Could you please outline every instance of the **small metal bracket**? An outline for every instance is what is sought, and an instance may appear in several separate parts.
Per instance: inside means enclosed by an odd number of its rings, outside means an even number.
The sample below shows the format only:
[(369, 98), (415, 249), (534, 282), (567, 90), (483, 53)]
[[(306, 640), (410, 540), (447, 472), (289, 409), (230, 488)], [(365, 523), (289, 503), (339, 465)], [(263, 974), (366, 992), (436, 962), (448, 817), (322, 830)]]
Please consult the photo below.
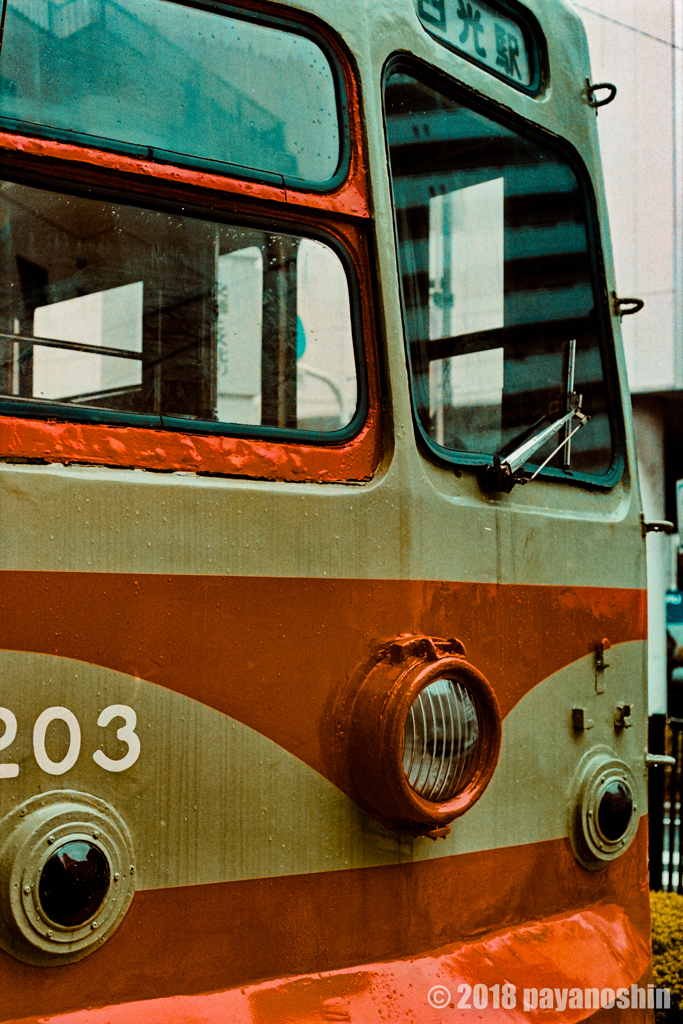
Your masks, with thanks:
[[(617, 92), (617, 87), (611, 83), (598, 83), (592, 84), (589, 78), (586, 78), (586, 95), (588, 105), (596, 110), (596, 117), (598, 108), (609, 104), (616, 98)], [(600, 90), (607, 90), (608, 94), (604, 99), (596, 99), (595, 94)]]
[(435, 661), (448, 656), (466, 656), (466, 650), (464, 644), (456, 638), (443, 639), (419, 635), (406, 634), (393, 641), (381, 652), (394, 663), (400, 663), (414, 657), (420, 657), (425, 658), (429, 661)]
[(586, 712), (584, 708), (577, 707), (572, 709), (572, 723), (574, 732), (578, 733), (586, 731), (593, 727), (593, 720), (586, 717)]
[(614, 724), (615, 730), (619, 730), (631, 727), (633, 723), (631, 722), (632, 708), (631, 704), (621, 704), (617, 706), (614, 718)]
[(447, 838), (451, 831), (451, 825), (446, 825), (446, 826), (434, 828), (419, 833), (417, 834), (434, 841)]
[(675, 524), (666, 520), (660, 520), (646, 521), (644, 514), (641, 513), (641, 528), (642, 536), (645, 537), (649, 533), (662, 533), (670, 535), (675, 532)]
[(595, 665), (596, 669), (596, 681), (595, 685), (596, 693), (605, 693), (604, 678), (604, 671), (611, 666), (611, 641), (607, 638), (603, 638), (597, 649)]
[(434, 841), (447, 838), (451, 831), (451, 825), (436, 826), (418, 822), (407, 822), (402, 824), (401, 830), (416, 838), (428, 838)]
[(613, 314), (621, 318), (625, 315), (632, 315), (642, 310), (644, 306), (644, 300), (638, 298), (626, 297), (618, 297), (616, 292), (612, 290), (611, 297), (612, 295)]

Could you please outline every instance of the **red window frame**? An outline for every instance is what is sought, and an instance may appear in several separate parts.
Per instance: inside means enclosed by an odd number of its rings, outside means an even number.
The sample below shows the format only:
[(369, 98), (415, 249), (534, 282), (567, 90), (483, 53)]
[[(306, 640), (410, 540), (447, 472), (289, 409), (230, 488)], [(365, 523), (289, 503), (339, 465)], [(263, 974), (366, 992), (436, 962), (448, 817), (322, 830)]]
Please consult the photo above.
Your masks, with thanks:
[(253, 13), (268, 10), (286, 16), (292, 25), (315, 26), (335, 55), (342, 70), (347, 97), (350, 140), (350, 162), (347, 177), (336, 190), (323, 194), (301, 191), (119, 155), (84, 146), (0, 132), (0, 172), (11, 169), (13, 177), (23, 171), (82, 185), (112, 187), (132, 196), (191, 203), (218, 210), (321, 229), (338, 240), (349, 255), (360, 284), (361, 319), (368, 392), (368, 414), (360, 431), (349, 441), (339, 445), (318, 445), (262, 438), (249, 439), (170, 430), (0, 416), (0, 460), (78, 463), (292, 481), (337, 482), (368, 480), (374, 474), (382, 454), (379, 371), (376, 349), (369, 246), (370, 214), (359, 90), (348, 53), (324, 27), (289, 8), (237, 3)]

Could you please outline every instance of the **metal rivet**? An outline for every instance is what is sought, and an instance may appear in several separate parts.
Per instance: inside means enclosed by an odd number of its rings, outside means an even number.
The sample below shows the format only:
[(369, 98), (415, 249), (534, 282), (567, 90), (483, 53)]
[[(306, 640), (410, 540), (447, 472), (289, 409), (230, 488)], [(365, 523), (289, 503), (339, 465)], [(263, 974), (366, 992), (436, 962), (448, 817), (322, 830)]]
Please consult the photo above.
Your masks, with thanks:
[(48, 836), (47, 841), (47, 843), (51, 845), (52, 844), (55, 842), (55, 837), (53, 836)]
[(594, 812), (591, 810), (589, 810), (588, 815), (588, 816), (592, 818), (594, 816)]
[(93, 834), (92, 833), (94, 839), (98, 839), (100, 836), (100, 832), (98, 831), (94, 831)]
[(118, 872), (115, 872), (113, 877), (115, 882), (119, 881), (120, 875)]
[(130, 869), (130, 874), (134, 874), (135, 870), (135, 866), (131, 864)]
[(99, 924), (100, 923), (96, 920), (92, 922), (91, 927), (92, 930), (96, 930), (98, 928)]
[(46, 932), (46, 937), (51, 938), (53, 934), (53, 931), (48, 929)]
[(24, 894), (29, 895), (31, 892), (31, 886), (29, 885), (25, 885), (23, 889)]

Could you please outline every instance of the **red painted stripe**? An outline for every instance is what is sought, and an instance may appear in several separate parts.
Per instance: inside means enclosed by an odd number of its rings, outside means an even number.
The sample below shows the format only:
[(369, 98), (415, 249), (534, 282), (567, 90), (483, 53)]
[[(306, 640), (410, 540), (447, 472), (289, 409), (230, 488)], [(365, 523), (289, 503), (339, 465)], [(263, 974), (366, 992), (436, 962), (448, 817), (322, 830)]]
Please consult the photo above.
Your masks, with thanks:
[(646, 593), (640, 590), (442, 582), (85, 573), (19, 572), (0, 572), (0, 648), (55, 654), (109, 667), (162, 685), (212, 707), (250, 726), (300, 758), (347, 792), (354, 794), (345, 759), (332, 755), (336, 705), (350, 679), (378, 644), (402, 632), (462, 638), (470, 661), (489, 678), (505, 716), (527, 692), (552, 673), (595, 650), (604, 636), (615, 643), (646, 638)]
[(374, 406), (360, 432), (348, 444), (327, 447), (220, 436), (194, 434), (164, 430), (44, 421), (0, 416), (0, 454), (3, 458), (26, 459), (43, 459), (48, 462), (79, 463), (141, 468), (168, 471), (184, 471), (287, 481), (324, 483), (369, 480), (374, 473), (381, 458), (380, 418)]
[[(481, 1019), (471, 996), (476, 985), (487, 986), (485, 1019), (493, 1024), (517, 1024), (546, 1018), (544, 1011), (525, 1010), (524, 989), (550, 988), (559, 992), (581, 989), (581, 1008), (569, 1008), (567, 998), (559, 995), (564, 1009), (556, 1008), (553, 995), (553, 1019), (561, 1024), (572, 1024), (592, 1016), (593, 994), (586, 1008), (585, 989), (611, 990), (626, 989), (638, 981), (649, 962), (648, 944), (633, 928), (622, 907), (609, 904), (548, 921), (537, 922), (479, 941), (420, 958), (368, 965), (361, 968), (327, 974), (281, 979), (260, 985), (197, 996), (185, 996), (116, 1005), (41, 1018), (41, 1024), (137, 1024), (144, 1018), (145, 1024), (225, 1024), (310, 1024), (314, 1021), (352, 1021), (361, 1024), (387, 1024), (412, 1020), (427, 1024)], [(492, 986), (499, 986), (496, 1008), (493, 1003)], [(635, 1011), (630, 1021), (645, 1019)], [(480, 1004), (484, 994), (475, 992)]]
[(367, 219), (370, 215), (366, 194), (366, 183), (361, 160), (353, 161), (355, 176), (348, 180), (335, 192), (323, 195), (241, 179), (223, 174), (205, 172), (104, 151), (84, 146), (4, 132), (0, 132), (0, 149), (39, 158), (85, 165), (90, 167), (185, 185), (201, 189), (265, 200), (278, 201)]
[[(70, 967), (32, 968), (0, 953), (0, 989), (5, 1020), (51, 1015), (134, 1000), (164, 1000), (143, 1009), (146, 1021), (240, 1021), (246, 1003), (251, 1011), (250, 1024), (320, 1020), (312, 1011), (348, 995), (359, 1013), (327, 1019), (376, 1020), (364, 1015), (370, 1004), (383, 1010), (385, 1019), (431, 1021), (425, 1001), (430, 981), (456, 985), (459, 978), (493, 984), (502, 978), (527, 986), (612, 986), (630, 984), (642, 975), (649, 957), (649, 901), (646, 866), (647, 825), (644, 819), (631, 849), (601, 872), (585, 872), (573, 858), (568, 841), (561, 840), (402, 865), (140, 892), (116, 934), (101, 950)], [(246, 992), (233, 992), (211, 1000), (167, 1001), (173, 996), (240, 988), (274, 976), (287, 980)], [(108, 1011), (83, 1018), (96, 1024), (139, 1022), (141, 1015), (107, 1016)], [(294, 981), (294, 976), (347, 970), (333, 979)], [(428, 953), (420, 963), (385, 963)], [(364, 964), (374, 965), (355, 972), (347, 969)]]

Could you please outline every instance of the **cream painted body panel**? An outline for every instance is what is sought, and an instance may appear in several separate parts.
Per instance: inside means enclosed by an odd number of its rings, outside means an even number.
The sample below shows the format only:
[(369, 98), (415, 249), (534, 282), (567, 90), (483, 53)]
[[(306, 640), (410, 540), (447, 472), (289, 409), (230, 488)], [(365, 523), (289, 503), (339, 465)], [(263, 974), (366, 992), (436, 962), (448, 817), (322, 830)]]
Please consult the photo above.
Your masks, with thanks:
[[(412, 434), (404, 443), (413, 466), (406, 476), (396, 452), (372, 482), (361, 486), (272, 483), (84, 467), (0, 466), (0, 570), (14, 570), (258, 576), (444, 580), (574, 586), (644, 587), (645, 546), (631, 500), (622, 485), (607, 494), (541, 483), (520, 490), (538, 494), (538, 507), (519, 505), (515, 493), (500, 502), (482, 495), (474, 478), (430, 466), (418, 455)], [(565, 504), (547, 505), (558, 490)], [(565, 508), (570, 499), (580, 508), (571, 513)]]
[(4, 569), (417, 579), (645, 588), (645, 546), (642, 540), (628, 389), (618, 319), (613, 318), (627, 435), (626, 469), (622, 482), (607, 493), (540, 480), (497, 497), (482, 494), (473, 473), (464, 471), (460, 477), (424, 458), (416, 446), (409, 394), (382, 110), (381, 77), (386, 61), (393, 53), (409, 51), (467, 86), (574, 144), (593, 178), (602, 228), (608, 290), (615, 288), (595, 120), (582, 95), (591, 69), (582, 21), (565, 0), (528, 0), (549, 42), (550, 86), (537, 98), (527, 96), (439, 44), (421, 26), (412, 0), (344, 0), (302, 0), (288, 5), (318, 17), (338, 33), (352, 53), (360, 79), (374, 214), (382, 358), (387, 368), (388, 411), (385, 417), (385, 458), (373, 481), (363, 485), (284, 484), (83, 467), (0, 466), (0, 567)]
[[(595, 659), (587, 657), (551, 675), (526, 695), (505, 719), (501, 759), (491, 784), (477, 805), (456, 823), (447, 840), (413, 839), (386, 830), (321, 775), (267, 738), (215, 710), (158, 685), (105, 668), (55, 656), (6, 651), (0, 653), (0, 702), (18, 715), (17, 741), (0, 758), (20, 765), (17, 779), (0, 779), (0, 817), (34, 794), (64, 787), (96, 795), (114, 805), (130, 829), (136, 852), (138, 888), (146, 889), (385, 865), (558, 839), (567, 835), (575, 765), (589, 748), (605, 744), (635, 769), (638, 789), (634, 795), (640, 813), (646, 807), (642, 675), (645, 644), (636, 641), (615, 646), (603, 693), (595, 693)], [(81, 754), (73, 769), (55, 778), (38, 767), (33, 753), (32, 730), (38, 715), (48, 707), (65, 707), (75, 712), (82, 730)], [(142, 752), (134, 765), (122, 773), (107, 772), (92, 760), (97, 748), (116, 761), (128, 749), (114, 737), (123, 720), (117, 719), (105, 730), (96, 726), (100, 711), (114, 703), (134, 708)], [(58, 722), (48, 733), (46, 744), (51, 759), (58, 763), (68, 750), (67, 728)], [(616, 704), (632, 703), (636, 726), (616, 732), (613, 725)], [(583, 706), (594, 725), (584, 734), (574, 734), (570, 715), (573, 706)]]

